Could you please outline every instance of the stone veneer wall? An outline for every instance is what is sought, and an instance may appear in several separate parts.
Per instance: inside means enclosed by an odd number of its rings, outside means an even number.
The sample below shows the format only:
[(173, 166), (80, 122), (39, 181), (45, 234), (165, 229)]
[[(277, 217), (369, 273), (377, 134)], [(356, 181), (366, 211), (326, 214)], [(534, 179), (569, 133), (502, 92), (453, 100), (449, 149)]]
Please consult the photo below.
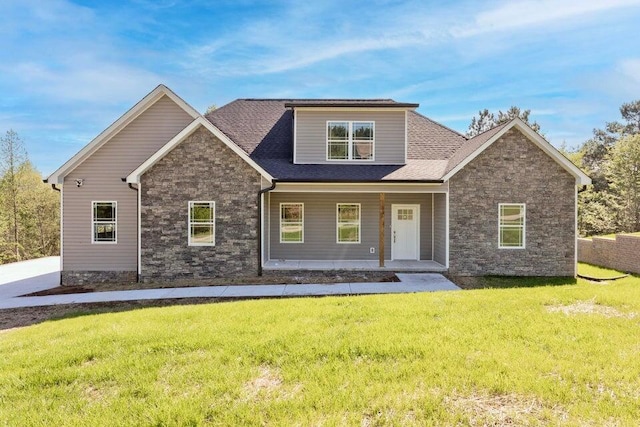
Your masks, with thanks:
[(632, 273), (640, 273), (640, 236), (630, 235), (616, 235), (615, 239), (595, 237), (591, 239), (578, 238), (578, 261)]
[[(261, 182), (261, 176), (237, 155), (207, 130), (201, 127), (142, 175), (141, 183), (141, 280), (146, 281), (185, 279), (203, 279), (208, 277), (250, 275), (257, 274), (257, 197)], [(188, 246), (188, 201), (215, 201), (215, 246)]]
[(61, 273), (61, 285), (68, 286), (78, 286), (86, 284), (107, 283), (134, 283), (137, 281), (137, 277), (136, 271), (63, 271)]
[[(558, 164), (518, 130), (513, 128), (450, 179), (450, 260), (449, 273), (455, 275), (572, 276), (575, 274), (575, 179)], [(526, 249), (498, 249), (498, 203), (526, 203)]]

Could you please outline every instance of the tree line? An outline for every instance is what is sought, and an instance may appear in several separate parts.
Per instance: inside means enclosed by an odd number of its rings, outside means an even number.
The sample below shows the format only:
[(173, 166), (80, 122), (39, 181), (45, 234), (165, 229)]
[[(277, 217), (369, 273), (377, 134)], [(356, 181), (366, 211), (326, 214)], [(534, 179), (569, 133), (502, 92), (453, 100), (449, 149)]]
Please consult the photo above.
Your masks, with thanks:
[[(578, 227), (580, 235), (587, 236), (623, 232), (640, 232), (640, 100), (622, 104), (620, 108), (621, 121), (607, 122), (603, 128), (593, 129), (593, 136), (576, 148), (572, 149), (561, 147), (562, 153), (592, 178), (593, 185), (580, 190), (578, 197)], [(466, 136), (474, 136), (496, 126), (518, 117), (531, 126), (534, 130), (542, 135), (539, 124), (530, 121), (530, 110), (521, 110), (517, 107), (512, 107), (506, 112), (500, 111), (494, 114), (485, 109), (472, 119)]]
[(9, 130), (0, 140), (0, 264), (59, 254), (60, 246), (59, 226), (60, 222), (60, 193), (52, 190), (48, 185), (42, 182), (42, 176), (29, 160), (23, 141), (14, 130)]

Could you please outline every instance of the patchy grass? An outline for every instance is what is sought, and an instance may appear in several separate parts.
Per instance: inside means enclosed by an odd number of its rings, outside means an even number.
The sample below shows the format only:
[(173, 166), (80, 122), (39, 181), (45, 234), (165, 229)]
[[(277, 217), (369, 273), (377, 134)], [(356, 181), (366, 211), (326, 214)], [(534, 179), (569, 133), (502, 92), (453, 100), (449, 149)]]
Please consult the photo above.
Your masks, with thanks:
[(113, 313), (75, 312), (75, 316), (0, 333), (0, 425), (348, 425), (636, 425), (640, 415), (640, 374), (638, 333), (640, 329), (640, 278), (630, 276), (602, 287), (582, 280), (568, 284), (524, 281), (528, 288), (507, 288), (419, 294), (265, 300), (138, 309)]

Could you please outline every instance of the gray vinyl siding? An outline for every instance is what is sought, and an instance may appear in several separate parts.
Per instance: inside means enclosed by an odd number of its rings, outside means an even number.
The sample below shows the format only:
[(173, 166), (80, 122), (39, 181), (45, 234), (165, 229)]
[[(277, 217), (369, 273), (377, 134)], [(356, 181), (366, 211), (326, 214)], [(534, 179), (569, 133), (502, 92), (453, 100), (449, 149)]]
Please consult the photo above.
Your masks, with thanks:
[(434, 255), (433, 260), (438, 262), (443, 265), (445, 265), (446, 261), (446, 194), (440, 193), (436, 193), (434, 196)]
[[(137, 193), (120, 180), (125, 177), (190, 123), (193, 119), (168, 97), (164, 96), (113, 137), (104, 145), (83, 162), (64, 179), (63, 202), (64, 215), (63, 222), (63, 269), (67, 271), (135, 271), (137, 267)], [(117, 244), (91, 244), (92, 201), (117, 201)], [(74, 181), (79, 178), (84, 180), (82, 187), (77, 187)]]
[[(270, 193), (270, 226), (268, 230), (270, 245), (270, 260), (377, 260), (379, 251), (379, 193)], [(385, 194), (385, 259), (391, 259), (391, 204), (420, 204), (420, 259), (425, 260), (432, 260), (431, 232), (432, 226), (431, 194)], [(336, 242), (336, 203), (361, 203), (361, 244), (340, 244)], [(304, 243), (280, 243), (279, 229), (280, 223), (279, 207), (282, 202), (291, 202), (304, 203)], [(371, 246), (377, 250), (373, 255), (368, 252)]]
[[(296, 136), (295, 159), (296, 163), (319, 164), (323, 163), (388, 164), (405, 164), (405, 111), (386, 111), (382, 112), (370, 111), (365, 112), (335, 111), (297, 111), (296, 113)], [(328, 121), (355, 121), (375, 121), (374, 141), (374, 161), (326, 161), (327, 138), (326, 131)]]

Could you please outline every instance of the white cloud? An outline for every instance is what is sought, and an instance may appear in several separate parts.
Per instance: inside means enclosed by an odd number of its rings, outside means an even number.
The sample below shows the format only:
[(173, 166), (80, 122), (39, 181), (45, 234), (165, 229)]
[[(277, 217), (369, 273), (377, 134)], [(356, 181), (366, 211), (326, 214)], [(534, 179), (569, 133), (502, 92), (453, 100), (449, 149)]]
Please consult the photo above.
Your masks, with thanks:
[(566, 0), (562, 1), (554, 0), (527, 0), (523, 1), (511, 1), (503, 4), (496, 8), (479, 13), (474, 18), (471, 25), (460, 26), (451, 30), (454, 37), (467, 37), (485, 33), (513, 30), (525, 27), (538, 26), (584, 15), (631, 6), (640, 5), (640, 0)]

